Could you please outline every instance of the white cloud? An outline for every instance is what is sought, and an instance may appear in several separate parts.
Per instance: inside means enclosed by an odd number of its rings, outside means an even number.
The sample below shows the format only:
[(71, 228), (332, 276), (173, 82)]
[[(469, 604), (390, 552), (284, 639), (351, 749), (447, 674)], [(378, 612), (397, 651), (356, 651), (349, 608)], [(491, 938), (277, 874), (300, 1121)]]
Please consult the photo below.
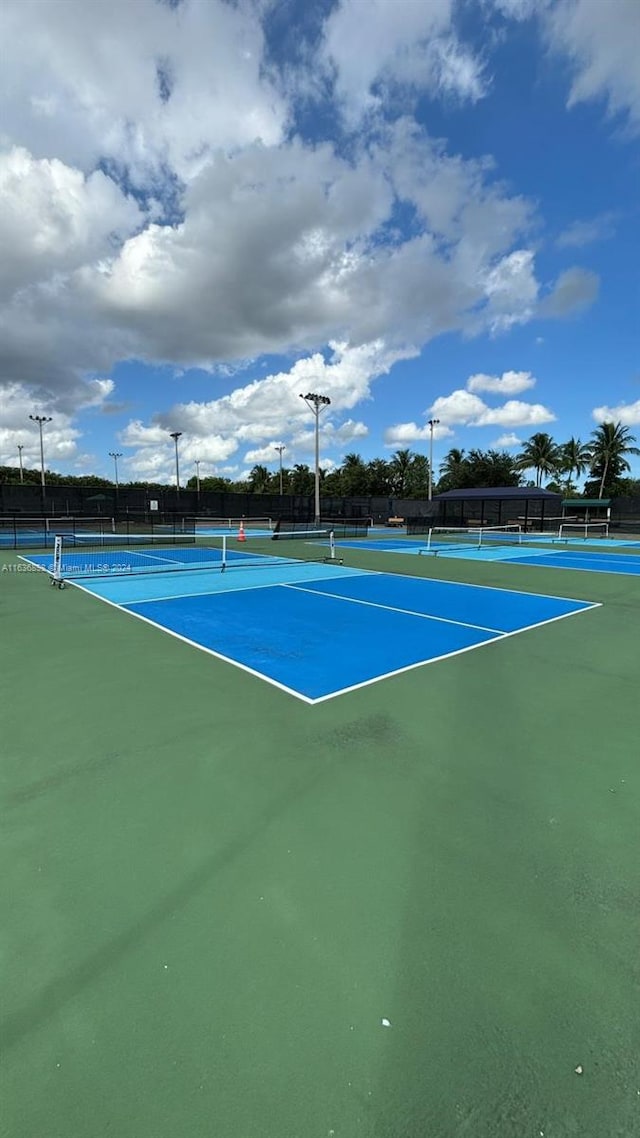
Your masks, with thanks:
[(522, 441), (514, 432), (509, 432), (500, 436), (500, 437), (490, 444), (491, 447), (506, 449), (522, 445)]
[(493, 6), (507, 18), (521, 20), (538, 16), (543, 34), (552, 49), (567, 59), (573, 75), (567, 106), (572, 107), (581, 102), (598, 99), (605, 100), (611, 113), (627, 114), (632, 127), (640, 123), (640, 70), (638, 66), (638, 44), (640, 40), (640, 5), (634, 0), (563, 0), (493, 0)]
[[(420, 427), (414, 421), (392, 425), (384, 431), (384, 442), (386, 446), (400, 446), (430, 439), (430, 426)], [(454, 431), (442, 423), (435, 426), (433, 432), (433, 437), (435, 441), (454, 435)]]
[[(43, 440), (46, 466), (51, 467), (58, 463), (64, 463), (77, 457), (80, 431), (72, 425), (71, 417), (61, 412), (45, 400), (36, 403), (32, 392), (24, 385), (15, 383), (0, 389), (0, 465), (19, 466), (18, 444), (23, 446), (22, 458), (24, 467), (40, 468), (40, 438), (38, 425), (29, 419), (30, 414), (51, 417), (51, 422), (43, 424)], [(95, 399), (98, 393), (94, 391)]]
[(607, 3), (600, 0), (573, 0), (573, 2), (549, 6), (544, 25), (552, 47), (568, 56), (573, 72), (573, 79), (568, 103), (570, 107), (582, 102), (595, 99), (605, 99), (611, 113), (627, 113), (631, 124), (640, 125), (640, 69), (638, 65), (640, 38), (640, 6), (636, 0), (618, 0)]
[(483, 391), (507, 395), (517, 394), (535, 386), (536, 380), (530, 372), (507, 371), (500, 376), (493, 376), (480, 373), (471, 376), (467, 382), (467, 390), (471, 392), (478, 392)]
[[(442, 333), (504, 332), (536, 315), (539, 289), (529, 240), (535, 208), (499, 182), (490, 159), (464, 160), (406, 116), (357, 135), (350, 147), (306, 143), (289, 131), (291, 110), (265, 50), (261, 5), (192, 0), (176, 6), (151, 0), (50, 4), (37, 0), (8, 0), (0, 9), (0, 38), (10, 46), (0, 80), (4, 158), (0, 159), (0, 386), (24, 382), (61, 414), (73, 414), (88, 398), (85, 376), (107, 374), (120, 359), (225, 370), (269, 352), (305, 356), (288, 377), (270, 376), (221, 400), (177, 407), (188, 431), (259, 447), (298, 418), (296, 383), (314, 378), (316, 360), (341, 412), (368, 398), (370, 380)], [(482, 93), (482, 67), (457, 37), (455, 0), (373, 0), (364, 21), (359, 0), (343, 0), (325, 20), (323, 54), (346, 106), (375, 108), (377, 90), (422, 90), (474, 100)], [(546, 302), (548, 315), (562, 315), (584, 299), (589, 281), (564, 278)], [(328, 344), (342, 344), (342, 367), (325, 370), (317, 351)], [(397, 231), (398, 206), (416, 217), (411, 234)], [(173, 424), (172, 411), (157, 421), (162, 428)]]
[(429, 410), (432, 416), (441, 420), (446, 424), (452, 423), (467, 424), (473, 422), (487, 409), (485, 403), (477, 396), (463, 389), (458, 389), (448, 396), (439, 397), (434, 401)]
[(369, 398), (372, 380), (389, 370), (394, 358), (378, 343), (352, 349), (334, 343), (332, 356), (327, 361), (320, 354), (298, 360), (289, 371), (270, 375), (237, 388), (228, 395), (202, 403), (178, 404), (147, 425), (138, 420), (130, 422), (120, 436), (121, 443), (135, 452), (129, 461), (136, 470), (150, 468), (171, 470), (170, 431), (181, 430), (180, 452), (189, 463), (198, 458), (218, 464), (229, 458), (242, 443), (259, 443), (246, 452), (244, 461), (250, 463), (277, 462), (274, 439), (283, 439), (287, 448), (287, 462), (292, 465), (299, 455), (306, 456), (313, 453), (315, 442), (312, 416), (306, 403), (299, 397), (310, 389), (329, 396), (332, 404), (320, 418), (320, 436), (322, 451), (341, 449), (349, 442), (366, 437), (369, 429), (364, 422), (341, 416), (356, 404)]
[[(137, 419), (129, 423), (120, 436), (120, 442), (124, 447), (133, 448), (133, 454), (126, 454), (123, 463), (123, 479), (162, 481), (175, 482), (175, 445), (167, 429), (157, 424), (146, 426)], [(178, 443), (181, 480), (185, 482), (195, 473), (195, 461), (217, 468), (218, 464), (226, 462), (238, 449), (238, 439), (212, 433), (199, 437), (183, 433)], [(201, 477), (205, 469), (201, 466)]]
[(592, 409), (592, 417), (597, 423), (606, 422), (619, 422), (626, 426), (640, 426), (640, 399), (632, 403), (621, 403), (616, 406), (611, 407), (605, 405)]
[(498, 425), (509, 427), (538, 425), (544, 423), (554, 421), (556, 417), (554, 413), (541, 404), (535, 404), (514, 400), (510, 400), (500, 407), (494, 408), (486, 408), (471, 425), (477, 426)]
[(614, 227), (615, 217), (614, 213), (605, 213), (588, 220), (579, 220), (572, 223), (560, 233), (555, 244), (560, 248), (581, 248), (592, 243), (610, 238), (614, 235), (615, 231)]
[(539, 9), (549, 0), (493, 0), (494, 6), (506, 17), (521, 20), (527, 19), (534, 14), (536, 7)]
[(335, 438), (341, 442), (350, 442), (356, 439), (367, 437), (369, 433), (369, 428), (365, 423), (348, 419), (339, 426), (335, 432)]
[(9, 299), (17, 289), (55, 274), (67, 272), (112, 253), (116, 241), (134, 231), (143, 219), (143, 214), (133, 199), (124, 195), (113, 182), (100, 171), (94, 171), (87, 179), (80, 170), (68, 167), (57, 159), (36, 161), (24, 148), (15, 148), (0, 154), (0, 243), (3, 253), (0, 263), (0, 298)]
[(498, 407), (492, 408), (476, 395), (468, 391), (460, 389), (450, 395), (436, 399), (429, 410), (434, 417), (438, 417), (446, 424), (457, 424), (469, 426), (479, 426), (498, 425), (509, 427), (532, 425), (553, 421), (555, 417), (552, 411), (541, 404), (533, 404), (516, 400), (510, 400)]
[[(338, 427), (330, 420), (321, 421), (319, 440), (321, 452), (339, 447), (358, 439), (366, 437), (369, 433), (369, 428), (362, 422), (347, 419)], [(313, 453), (315, 448), (315, 431), (302, 429), (290, 436), (283, 459), (284, 465), (291, 465), (301, 457), (307, 457)], [(243, 460), (248, 463), (256, 463), (279, 464), (279, 457), (274, 443), (247, 451)], [(328, 469), (334, 461), (322, 454), (322, 467)]]
[(490, 329), (495, 332), (505, 331), (516, 325), (528, 322), (535, 312), (538, 294), (538, 284), (535, 277), (533, 253), (529, 250), (521, 249), (509, 254), (486, 272), (485, 281), (485, 292), (488, 299), (488, 320)]
[(375, 86), (402, 83), (412, 88), (429, 91), (433, 95), (453, 95), (462, 100), (476, 102), (486, 91), (482, 62), (459, 40), (454, 27), (454, 0), (431, 0), (427, 3), (417, 3), (413, 0), (368, 0), (365, 19), (360, 0), (342, 0), (334, 8), (325, 24), (324, 61), (335, 77), (336, 90), (348, 117), (352, 120), (379, 107), (380, 97)]
[(0, 7), (0, 40), (4, 45), (2, 74), (3, 130), (5, 140), (22, 142), (37, 158), (56, 154), (65, 163), (89, 171), (105, 156), (125, 168), (136, 181), (161, 187), (168, 169), (188, 179), (214, 149), (240, 147), (259, 139), (269, 146), (280, 140), (288, 111), (263, 65), (264, 42), (261, 23), (252, 4), (229, 5), (221, 0), (194, 0), (176, 5), (148, 0), (96, 0), (89, 6), (82, 0), (64, 0), (63, 5), (32, 0), (6, 0)]
[[(279, 466), (280, 460), (280, 456), (274, 447), (282, 445), (279, 441), (275, 441), (264, 446), (247, 451), (244, 456), (243, 462), (249, 464), (276, 464)], [(282, 455), (283, 465), (287, 464), (286, 454)]]
[(551, 292), (541, 300), (538, 309), (538, 316), (549, 318), (564, 318), (583, 310), (594, 302), (599, 292), (599, 278), (597, 274), (580, 268), (575, 267), (562, 272), (559, 276)]

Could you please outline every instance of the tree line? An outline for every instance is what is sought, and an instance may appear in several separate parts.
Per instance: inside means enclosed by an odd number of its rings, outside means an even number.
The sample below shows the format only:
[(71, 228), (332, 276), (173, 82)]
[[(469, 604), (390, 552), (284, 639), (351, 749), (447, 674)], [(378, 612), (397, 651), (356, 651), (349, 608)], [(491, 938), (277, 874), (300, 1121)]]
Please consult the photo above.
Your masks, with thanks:
[[(450, 449), (439, 466), (439, 477), (434, 477), (435, 493), (466, 488), (528, 485), (538, 487), (545, 481), (547, 489), (568, 495), (579, 495), (578, 480), (585, 474), (590, 475), (582, 490), (586, 497), (613, 497), (640, 493), (640, 481), (623, 477), (630, 469), (628, 456), (640, 454), (629, 428), (619, 423), (606, 422), (599, 425), (586, 443), (574, 437), (563, 443), (556, 442), (548, 433), (538, 432), (523, 444), (520, 453), (515, 455), (496, 449)], [(328, 472), (321, 469), (321, 494), (334, 497), (377, 496), (424, 498), (428, 495), (429, 467), (427, 457), (401, 448), (388, 460), (376, 458), (366, 463), (357, 453), (348, 454), (338, 469)], [(255, 465), (249, 474), (248, 481), (240, 486), (229, 481), (221, 487), (218, 479), (205, 479), (202, 488), (232, 490), (236, 488), (258, 493), (279, 494), (281, 473), (271, 471), (264, 465)], [(312, 494), (315, 474), (307, 465), (298, 464), (282, 471), (282, 490), (288, 494)], [(525, 482), (526, 471), (535, 472), (535, 478)], [(196, 482), (193, 478), (188, 485), (195, 489)]]
[[(624, 476), (631, 469), (627, 457), (640, 454), (629, 428), (619, 423), (604, 422), (595, 429), (587, 443), (573, 437), (559, 444), (546, 432), (535, 433), (522, 446), (520, 453), (515, 455), (496, 449), (450, 449), (445, 456), (433, 481), (434, 493), (477, 487), (538, 485), (568, 495), (579, 494), (578, 481), (584, 474), (589, 475), (582, 491), (586, 497), (612, 497), (640, 494), (640, 481)], [(358, 453), (348, 453), (338, 468), (332, 470), (320, 469), (321, 493), (328, 497), (372, 497), (427, 498), (429, 486), (429, 463), (425, 455), (400, 448), (389, 459), (375, 458), (366, 462)], [(257, 463), (243, 481), (213, 475), (199, 479), (201, 491), (279, 494), (281, 487), (280, 471)], [(314, 489), (314, 472), (306, 463), (282, 469), (282, 494), (310, 496)], [(70, 476), (46, 471), (47, 485), (71, 485), (113, 490), (114, 482), (96, 475)], [(16, 484), (21, 481), (17, 467), (0, 466), (0, 482)], [(166, 489), (164, 484), (139, 481), (121, 483), (121, 488)], [(40, 471), (24, 468), (23, 483), (40, 485)], [(194, 475), (186, 482), (186, 489), (197, 490), (197, 481)], [(526, 471), (534, 471), (535, 478), (525, 482)]]

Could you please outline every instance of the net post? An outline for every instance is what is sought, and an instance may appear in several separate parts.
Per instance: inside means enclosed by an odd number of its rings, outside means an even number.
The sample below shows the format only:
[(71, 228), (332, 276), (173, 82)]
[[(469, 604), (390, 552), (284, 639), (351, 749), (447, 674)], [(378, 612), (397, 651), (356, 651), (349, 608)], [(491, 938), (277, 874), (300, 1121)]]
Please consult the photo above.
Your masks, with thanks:
[(54, 541), (53, 569), (52, 570), (52, 582), (59, 585), (62, 580), (62, 559), (63, 539), (61, 535), (56, 535)]
[(223, 533), (222, 538), (222, 553), (221, 572), (225, 572), (227, 561), (227, 535)]
[(335, 535), (333, 530), (331, 530), (329, 536), (329, 560), (335, 561), (336, 557)]

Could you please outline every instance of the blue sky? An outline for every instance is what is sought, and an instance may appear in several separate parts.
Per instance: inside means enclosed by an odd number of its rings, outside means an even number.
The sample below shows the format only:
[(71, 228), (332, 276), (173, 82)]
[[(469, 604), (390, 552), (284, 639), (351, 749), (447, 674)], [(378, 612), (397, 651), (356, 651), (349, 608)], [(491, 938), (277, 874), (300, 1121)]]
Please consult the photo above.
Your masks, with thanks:
[(173, 474), (172, 430), (181, 430), (182, 474), (217, 472), (239, 478), (257, 462), (277, 467), (276, 444), (285, 444), (285, 463), (313, 462), (312, 420), (299, 394), (315, 390), (332, 398), (322, 421), (322, 464), (330, 469), (352, 450), (367, 458), (428, 447), (426, 420), (437, 417), (436, 461), (452, 446), (512, 449), (537, 430), (585, 439), (601, 419), (622, 420), (640, 437), (640, 382), (638, 310), (640, 67), (640, 6), (633, 0), (351, 0), (298, 3), (138, 0), (7, 0), (0, 11), (0, 38), (10, 45), (0, 84), (0, 463), (16, 463), (19, 443), (28, 464), (38, 465), (38, 441), (27, 415), (46, 414), (47, 464), (61, 472), (113, 474), (109, 451), (121, 451), (120, 476), (171, 481)]

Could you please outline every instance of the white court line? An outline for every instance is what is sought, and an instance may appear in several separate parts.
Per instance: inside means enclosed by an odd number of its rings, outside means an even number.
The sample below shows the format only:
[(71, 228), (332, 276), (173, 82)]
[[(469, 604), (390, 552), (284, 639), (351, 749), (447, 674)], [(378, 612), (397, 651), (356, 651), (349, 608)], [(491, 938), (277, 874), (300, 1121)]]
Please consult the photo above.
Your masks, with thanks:
[[(515, 596), (532, 596), (543, 599), (551, 599), (563, 601), (570, 601), (583, 605), (588, 605), (592, 602), (587, 602), (582, 598), (576, 598), (543, 593), (539, 593), (528, 590), (513, 589), (500, 586), (477, 584), (470, 582), (454, 581), (438, 577), (428, 577), (403, 573), (396, 573), (387, 570), (369, 571), (372, 575), (383, 575), (387, 573), (391, 576), (399, 578), (433, 582), (437, 584), (453, 585), (455, 586), (489, 590), (498, 593), (508, 593)], [(497, 565), (501, 566), (510, 564), (512, 562), (492, 562), (487, 561), (480, 563), (484, 566), (489, 566), (493, 568)]]
[(70, 580), (70, 584), (90, 596), (100, 600), (114, 608), (126, 616), (132, 616), (148, 625), (224, 662), (230, 664), (263, 681), (308, 704), (316, 702), (303, 694), (233, 658), (227, 656), (170, 629), (164, 625), (129, 609), (125, 609), (119, 603), (112, 601), (93, 592), (74, 580)]
[(164, 557), (146, 550), (131, 548), (129, 547), (123, 550), (112, 550), (111, 552), (120, 554), (124, 553), (141, 557), (150, 558), (156, 561), (169, 564), (183, 565), (184, 563), (177, 560), (175, 556), (171, 557)]
[(311, 593), (315, 596), (323, 596), (384, 610), (454, 625), (491, 633), (498, 636), (503, 636), (507, 634), (502, 630), (437, 616), (412, 610), (351, 597), (305, 589), (303, 584), (294, 583), (282, 585), (284, 588)]
[[(584, 607), (576, 612), (565, 613), (510, 632), (497, 634), (491, 640), (483, 641), (434, 657), (401, 667), (349, 686), (334, 691), (320, 697), (312, 698), (235, 659), (207, 647), (196, 641), (192, 640), (141, 614), (97, 594), (76, 581), (71, 580), (70, 584), (90, 596), (100, 600), (121, 612), (133, 616), (154, 628), (243, 671), (273, 686), (310, 706), (316, 705), (372, 685), (386, 679), (490, 645), (519, 634), (603, 606), (600, 602), (580, 602)], [(258, 588), (273, 587), (282, 587), (278, 585), (258, 586)], [(516, 592), (513, 590), (494, 590), (506, 592)], [(525, 594), (523, 595), (544, 596), (540, 594)], [(345, 598), (331, 597), (337, 601)], [(418, 577), (412, 579), (425, 580), (425, 578)], [(193, 594), (206, 596), (213, 594)], [(563, 600), (568, 598), (551, 598)], [(229, 592), (235, 590), (223, 590)]]
[[(121, 606), (135, 604), (149, 604), (158, 601), (166, 601), (201, 596), (213, 596), (260, 589), (284, 587), (285, 582), (271, 582), (262, 584), (244, 585), (235, 587), (215, 589), (178, 594), (174, 593), (166, 596), (137, 600), (122, 600), (117, 603)], [(355, 569), (344, 572), (345, 577), (362, 575), (367, 571)], [(317, 577), (305, 578), (305, 581), (326, 580), (328, 576), (324, 573)], [(342, 575), (335, 579), (341, 579)], [(101, 596), (97, 593), (92, 595)]]
[(589, 605), (581, 610), (562, 614), (523, 628), (514, 630), (495, 637), (491, 640), (481, 642), (423, 661), (417, 662), (347, 687), (335, 691), (310, 701), (314, 705), (326, 702), (339, 696), (350, 693), (379, 682), (406, 672), (451, 658), (461, 654), (481, 648), (485, 648), (497, 643), (501, 643), (506, 639), (561, 620), (578, 615), (583, 612), (602, 607), (602, 603), (598, 602)]
[[(582, 605), (591, 605), (593, 602), (587, 602), (582, 598), (570, 597), (546, 593), (539, 593), (527, 590), (508, 588), (501, 586), (451, 580), (439, 577), (433, 577), (404, 573), (398, 573), (391, 570), (382, 569), (378, 570), (362, 569), (358, 567), (342, 566), (353, 572), (348, 575), (357, 574), (375, 576), (382, 576), (386, 575), (396, 578), (432, 582), (436, 584), (451, 585), (456, 587), (489, 590), (496, 593), (507, 593), (514, 596), (532, 596), (538, 598), (572, 602)], [(510, 562), (487, 562), (481, 564), (494, 568), (496, 564), (502, 566)], [(185, 572), (194, 572), (199, 570), (185, 569)], [(29, 559), (19, 555), (20, 559), (29, 561)], [(159, 599), (175, 599), (175, 593), (172, 597)], [(45, 566), (36, 566), (46, 571)], [(147, 603), (145, 602), (122, 602), (126, 603)], [(218, 591), (237, 591), (235, 590), (213, 590)], [(247, 586), (257, 588), (266, 586)], [(183, 594), (187, 596), (200, 594)]]
[[(595, 573), (610, 573), (615, 576), (640, 576), (640, 572), (627, 571), (618, 569), (614, 571), (605, 568), (592, 565), (570, 565), (552, 564), (550, 568), (558, 568), (570, 572), (579, 571)], [(618, 559), (607, 558), (607, 563), (616, 564), (621, 564)], [(539, 567), (537, 561), (531, 565), (526, 562), (522, 567)], [(568, 552), (566, 553), (558, 553), (557, 556), (573, 556)], [(517, 565), (518, 561), (512, 558), (508, 563)], [(587, 557), (592, 556), (587, 553)]]

